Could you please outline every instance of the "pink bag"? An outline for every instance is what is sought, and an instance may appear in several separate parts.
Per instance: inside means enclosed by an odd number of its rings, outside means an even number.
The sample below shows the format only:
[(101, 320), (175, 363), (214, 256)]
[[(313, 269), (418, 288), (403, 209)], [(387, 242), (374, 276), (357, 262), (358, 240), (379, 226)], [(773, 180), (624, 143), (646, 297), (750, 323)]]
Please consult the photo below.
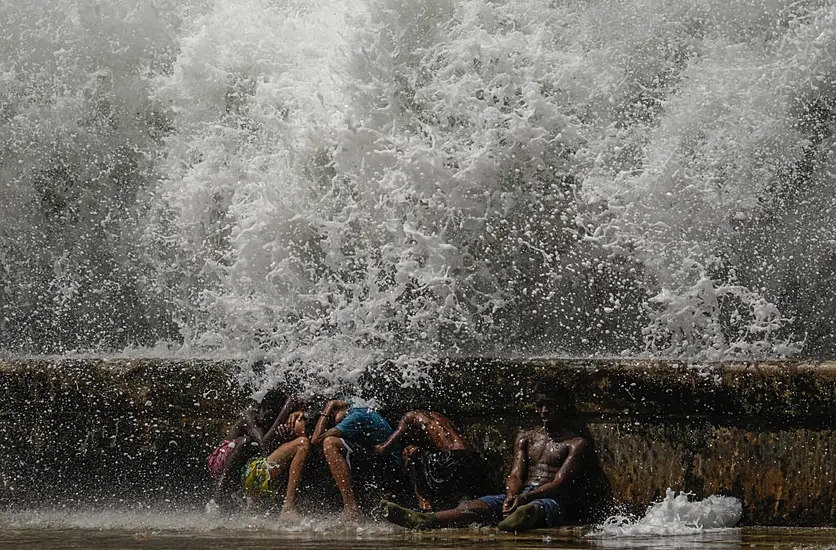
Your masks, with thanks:
[(225, 440), (208, 456), (208, 468), (211, 475), (214, 479), (219, 479), (225, 469), (232, 451), (236, 445), (235, 440)]

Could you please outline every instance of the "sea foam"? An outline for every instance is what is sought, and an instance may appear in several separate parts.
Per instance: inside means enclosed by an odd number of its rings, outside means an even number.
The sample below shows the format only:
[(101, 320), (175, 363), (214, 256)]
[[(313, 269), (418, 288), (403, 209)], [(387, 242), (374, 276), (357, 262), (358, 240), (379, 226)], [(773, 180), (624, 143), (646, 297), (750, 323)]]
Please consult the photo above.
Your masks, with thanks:
[(692, 494), (683, 492), (676, 494), (672, 489), (668, 488), (664, 499), (649, 506), (644, 516), (638, 519), (620, 515), (613, 515), (589, 533), (591, 537), (614, 537), (689, 535), (716, 529), (733, 528), (739, 521), (742, 514), (742, 502), (734, 497), (713, 495), (703, 500), (692, 500)]

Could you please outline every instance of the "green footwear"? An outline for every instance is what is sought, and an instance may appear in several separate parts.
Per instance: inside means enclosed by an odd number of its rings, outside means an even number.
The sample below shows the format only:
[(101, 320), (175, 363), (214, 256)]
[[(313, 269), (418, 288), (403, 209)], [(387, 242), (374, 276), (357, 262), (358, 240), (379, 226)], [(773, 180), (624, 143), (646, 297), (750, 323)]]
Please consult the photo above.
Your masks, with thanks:
[(498, 530), (518, 532), (532, 529), (545, 518), (546, 512), (544, 507), (538, 504), (533, 503), (521, 506), (497, 525)]
[(403, 527), (411, 529), (416, 529), (424, 527), (428, 527), (433, 523), (435, 518), (432, 514), (418, 512), (410, 510), (389, 501), (383, 501), (383, 517), (390, 522)]

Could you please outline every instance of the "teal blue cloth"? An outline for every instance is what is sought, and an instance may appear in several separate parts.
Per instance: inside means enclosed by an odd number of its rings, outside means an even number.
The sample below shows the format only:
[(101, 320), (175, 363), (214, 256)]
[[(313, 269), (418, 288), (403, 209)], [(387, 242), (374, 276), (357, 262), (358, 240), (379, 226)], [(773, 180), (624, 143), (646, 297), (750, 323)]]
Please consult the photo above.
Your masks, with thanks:
[(349, 410), (346, 416), (340, 423), (335, 426), (343, 435), (343, 437), (360, 445), (367, 448), (383, 443), (394, 431), (386, 420), (376, 411), (372, 409), (354, 407)]
[[(368, 450), (375, 445), (385, 442), (394, 431), (388, 422), (375, 410), (363, 407), (352, 407), (348, 412), (345, 418), (334, 427), (342, 433), (343, 438)], [(402, 463), (401, 450), (400, 445), (394, 445), (390, 448), (389, 453), (396, 463)]]

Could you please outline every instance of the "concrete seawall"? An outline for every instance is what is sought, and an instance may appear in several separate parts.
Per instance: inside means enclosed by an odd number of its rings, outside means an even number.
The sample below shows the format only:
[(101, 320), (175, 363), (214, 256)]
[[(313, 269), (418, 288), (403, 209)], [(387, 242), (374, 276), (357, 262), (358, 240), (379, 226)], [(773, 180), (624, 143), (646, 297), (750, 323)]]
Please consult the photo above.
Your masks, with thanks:
[[(405, 410), (419, 407), (439, 410), (449, 415), (494, 465), (493, 484), (501, 484), (517, 430), (538, 424), (528, 397), (533, 381), (543, 373), (556, 373), (574, 396), (596, 448), (596, 460), (602, 474), (594, 493), (610, 491), (616, 503), (637, 511), (663, 497), (666, 488), (691, 491), (701, 498), (718, 492), (742, 498), (745, 524), (836, 526), (836, 470), (832, 450), (836, 442), (836, 363), (775, 362), (727, 363), (696, 366), (666, 361), (548, 360), (505, 361), (480, 359), (449, 361), (432, 372), (433, 387), (401, 389), (384, 366), (366, 375), (363, 392), (380, 400), (382, 412), (393, 422)], [(140, 360), (74, 360), (20, 359), (0, 362), (0, 508), (60, 506), (201, 504), (211, 488), (204, 459), (243, 404), (248, 393), (237, 385), (235, 362)]]

